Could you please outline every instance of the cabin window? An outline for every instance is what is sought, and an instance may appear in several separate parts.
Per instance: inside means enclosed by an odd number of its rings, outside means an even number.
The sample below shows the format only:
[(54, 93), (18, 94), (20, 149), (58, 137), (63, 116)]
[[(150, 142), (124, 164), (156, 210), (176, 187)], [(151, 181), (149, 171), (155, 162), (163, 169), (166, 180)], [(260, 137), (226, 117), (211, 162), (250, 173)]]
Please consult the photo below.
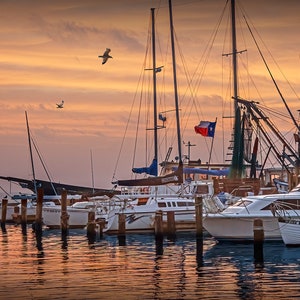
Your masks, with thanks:
[(209, 193), (208, 189), (208, 185), (198, 185), (197, 188), (196, 193), (199, 194), (207, 194)]
[(158, 205), (158, 207), (166, 207), (167, 206), (166, 203), (162, 202), (159, 202)]

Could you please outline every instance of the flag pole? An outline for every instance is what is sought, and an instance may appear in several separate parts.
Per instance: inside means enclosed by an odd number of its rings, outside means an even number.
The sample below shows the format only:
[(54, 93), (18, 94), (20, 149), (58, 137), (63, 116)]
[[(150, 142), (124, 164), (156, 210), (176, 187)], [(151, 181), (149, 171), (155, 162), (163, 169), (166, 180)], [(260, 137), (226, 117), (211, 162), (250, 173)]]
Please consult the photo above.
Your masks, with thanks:
[[(209, 169), (211, 158), (212, 152), (214, 141), (214, 135), (213, 135), (211, 143), (210, 153), (209, 154), (208, 169), (209, 171), (210, 167)], [(215, 123), (217, 124), (217, 117)]]

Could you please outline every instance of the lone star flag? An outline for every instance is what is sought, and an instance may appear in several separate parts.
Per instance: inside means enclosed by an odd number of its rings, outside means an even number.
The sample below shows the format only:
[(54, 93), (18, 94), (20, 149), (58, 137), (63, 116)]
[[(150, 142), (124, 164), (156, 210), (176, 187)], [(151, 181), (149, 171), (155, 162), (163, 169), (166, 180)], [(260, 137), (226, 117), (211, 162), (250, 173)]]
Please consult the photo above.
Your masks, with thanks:
[(202, 135), (202, 136), (213, 137), (214, 137), (216, 122), (202, 121), (201, 120), (200, 124), (194, 127), (196, 133), (198, 133)]

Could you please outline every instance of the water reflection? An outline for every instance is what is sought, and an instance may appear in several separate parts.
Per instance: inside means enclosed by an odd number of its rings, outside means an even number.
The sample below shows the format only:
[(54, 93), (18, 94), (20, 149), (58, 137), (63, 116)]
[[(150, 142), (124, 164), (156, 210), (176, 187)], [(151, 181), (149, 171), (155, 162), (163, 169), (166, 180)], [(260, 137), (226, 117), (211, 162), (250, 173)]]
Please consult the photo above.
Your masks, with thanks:
[(7, 232), (1, 234), (1, 265), (0, 274), (1, 278), (0, 299), (138, 299), (263, 299), (275, 298), (288, 299), (298, 296), (298, 282), (300, 278), (300, 251), (296, 248), (288, 248), (282, 243), (264, 243), (263, 248), (263, 264), (259, 268), (254, 253), (253, 244), (240, 244), (218, 243), (210, 237), (196, 238), (194, 234), (178, 234), (173, 238), (163, 237), (157, 239), (152, 235), (127, 235), (123, 241), (117, 236), (96, 236), (92, 243), (84, 230), (70, 230), (67, 235), (62, 235), (60, 231), (43, 230), (42, 234), (29, 230), (24, 237), (21, 227), (7, 226)]

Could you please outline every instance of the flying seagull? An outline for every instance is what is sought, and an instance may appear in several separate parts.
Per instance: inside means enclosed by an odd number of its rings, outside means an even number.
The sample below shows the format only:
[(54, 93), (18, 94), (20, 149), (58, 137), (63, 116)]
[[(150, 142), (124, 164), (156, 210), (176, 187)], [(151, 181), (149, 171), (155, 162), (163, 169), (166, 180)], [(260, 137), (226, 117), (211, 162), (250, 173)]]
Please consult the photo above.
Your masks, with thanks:
[(60, 104), (56, 104), (57, 108), (63, 108), (64, 102), (64, 100), (62, 100)]
[(102, 58), (103, 58), (102, 63), (103, 64), (105, 64), (109, 58), (111, 58), (113, 57), (109, 55), (109, 54), (111, 50), (112, 49), (107, 48), (106, 49), (103, 55), (100, 55), (97, 57)]

